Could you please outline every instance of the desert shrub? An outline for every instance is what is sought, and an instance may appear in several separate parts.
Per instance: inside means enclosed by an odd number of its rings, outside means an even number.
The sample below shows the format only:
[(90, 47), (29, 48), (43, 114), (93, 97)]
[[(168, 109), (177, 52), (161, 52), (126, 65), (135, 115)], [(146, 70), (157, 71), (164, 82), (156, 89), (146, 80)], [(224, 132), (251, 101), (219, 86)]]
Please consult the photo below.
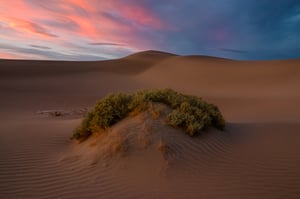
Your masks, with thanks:
[(100, 129), (105, 129), (111, 126), (127, 115), (127, 113), (131, 111), (128, 105), (132, 100), (132, 96), (130, 95), (120, 93), (118, 94), (112, 94), (97, 102), (95, 107), (90, 111), (84, 119), (80, 127), (78, 127), (72, 137), (76, 139), (88, 137), (90, 135), (94, 132)]
[(153, 90), (147, 90), (139, 91), (133, 94), (124, 94), (122, 93), (109, 95), (96, 103), (96, 105), (86, 116), (82, 122), (81, 126), (76, 129), (72, 137), (75, 139), (85, 139), (92, 134), (100, 131), (100, 130), (108, 128), (124, 118), (131, 113), (136, 114), (147, 110), (152, 103), (163, 103), (170, 107), (172, 110), (167, 117), (167, 123), (174, 127), (184, 129), (187, 134), (191, 136), (196, 135), (210, 126), (214, 127), (221, 130), (225, 127), (225, 122), (222, 115), (217, 106), (210, 104), (195, 96), (181, 94), (171, 89), (157, 89)]

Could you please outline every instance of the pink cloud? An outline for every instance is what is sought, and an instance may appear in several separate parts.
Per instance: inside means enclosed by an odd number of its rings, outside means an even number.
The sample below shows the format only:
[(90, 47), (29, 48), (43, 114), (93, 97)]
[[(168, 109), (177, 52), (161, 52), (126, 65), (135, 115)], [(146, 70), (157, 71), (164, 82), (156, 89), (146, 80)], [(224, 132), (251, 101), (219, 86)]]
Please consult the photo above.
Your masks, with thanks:
[(8, 52), (0, 52), (0, 59), (44, 59), (47, 57), (42, 57), (39, 55), (30, 55), (22, 53)]
[(152, 13), (145, 8), (139, 5), (129, 4), (120, 1), (117, 3), (112, 3), (107, 7), (111, 10), (114, 10), (118, 12), (121, 16), (139, 25), (149, 27), (156, 29), (162, 29), (165, 27), (164, 24), (161, 19), (160, 19)]
[[(64, 43), (69, 43), (86, 41), (86, 46), (89, 43), (119, 43), (133, 49), (144, 49), (153, 47), (154, 43), (150, 41), (139, 31), (144, 31), (148, 29), (155, 29), (160, 30), (166, 27), (163, 21), (145, 8), (140, 5), (134, 4), (127, 4), (118, 0), (60, 0), (45, 1), (25, 0), (12, 0), (0, 5), (0, 24), (13, 33), (10, 35), (1, 35), (0, 40), (4, 38), (11, 43), (18, 40), (18, 42), (23, 41), (25, 45), (29, 43), (34, 44), (37, 42), (41, 45), (48, 45), (46, 44), (56, 45), (60, 48), (69, 48)], [(0, 29), (0, 33), (4, 34), (4, 30)], [(107, 17), (109, 12), (112, 17)]]
[(37, 34), (48, 37), (56, 37), (58, 36), (54, 34), (49, 31), (42, 26), (38, 24), (32, 22), (17, 18), (11, 17), (0, 16), (0, 21), (6, 25), (8, 27), (15, 30), (16, 31), (24, 33)]
[(16, 55), (14, 54), (9, 53), (5, 52), (0, 52), (0, 58), (3, 59), (12, 59), (16, 58)]

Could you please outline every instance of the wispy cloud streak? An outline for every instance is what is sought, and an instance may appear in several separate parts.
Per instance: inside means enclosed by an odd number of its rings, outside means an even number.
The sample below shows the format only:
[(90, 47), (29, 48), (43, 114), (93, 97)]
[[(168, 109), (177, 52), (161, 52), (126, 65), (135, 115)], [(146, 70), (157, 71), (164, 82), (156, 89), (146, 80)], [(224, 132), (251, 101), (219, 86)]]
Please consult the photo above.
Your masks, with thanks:
[[(87, 58), (87, 52), (90, 53), (90, 59), (114, 58), (127, 55), (130, 53), (142, 50), (153, 49), (167, 51), (179, 54), (204, 54), (214, 56), (222, 56), (239, 59), (266, 59), (300, 57), (298, 46), (300, 46), (300, 2), (296, 0), (275, 1), (271, 0), (254, 1), (250, 0), (213, 0), (188, 0), (182, 1), (176, 0), (172, 1), (168, 0), (155, 1), (141, 0), (32, 0), (11, 0), (0, 4), (0, 42), (14, 46), (14, 49), (6, 49), (2, 48), (0, 56), (20, 58), (28, 57), (53, 59), (58, 58), (72, 59), (75, 54)], [(17, 50), (25, 48), (35, 49), (41, 51), (23, 52)], [(51, 56), (49, 51), (59, 52), (62, 56)]]

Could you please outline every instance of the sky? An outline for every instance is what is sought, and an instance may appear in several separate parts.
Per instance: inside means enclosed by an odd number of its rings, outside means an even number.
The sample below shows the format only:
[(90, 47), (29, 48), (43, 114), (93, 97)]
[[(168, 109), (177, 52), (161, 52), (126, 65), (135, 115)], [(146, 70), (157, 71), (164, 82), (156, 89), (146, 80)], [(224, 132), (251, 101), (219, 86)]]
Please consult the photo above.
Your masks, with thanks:
[(242, 60), (258, 60), (277, 59), (300, 58), (300, 0), (294, 0), (0, 0), (0, 58), (5, 59), (71, 60), (98, 60), (119, 58), (137, 52), (147, 50), (154, 50), (165, 51), (181, 55), (207, 55)]

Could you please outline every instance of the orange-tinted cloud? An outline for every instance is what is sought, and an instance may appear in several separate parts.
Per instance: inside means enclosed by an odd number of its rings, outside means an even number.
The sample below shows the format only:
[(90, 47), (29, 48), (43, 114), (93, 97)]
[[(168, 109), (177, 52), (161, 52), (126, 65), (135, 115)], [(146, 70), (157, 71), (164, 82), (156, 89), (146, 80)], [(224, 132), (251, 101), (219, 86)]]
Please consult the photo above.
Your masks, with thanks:
[[(123, 44), (117, 48), (121, 48), (126, 47), (130, 49), (145, 49), (153, 46), (153, 42), (147, 40), (140, 32), (155, 29), (162, 29), (165, 27), (163, 21), (142, 6), (134, 3), (126, 4), (122, 1), (116, 0), (55, 0), (47, 1), (25, 0), (12, 0), (0, 5), (0, 26), (4, 27), (2, 30), (0, 27), (0, 41), (5, 38), (5, 42), (16, 45), (16, 41), (21, 42), (25, 45), (28, 43), (46, 46), (49, 44), (56, 45), (58, 49), (63, 49), (67, 54), (68, 48), (66, 43), (76, 43), (82, 45), (84, 41), (88, 47), (91, 43), (112, 43)], [(104, 45), (93, 45), (109, 48), (116, 48), (118, 46)], [(8, 29), (11, 34), (6, 34)], [(69, 49), (71, 54), (73, 49)]]
[(0, 52), (0, 59), (14, 59), (17, 57), (15, 56), (17, 55), (13, 54), (6, 52)]
[(0, 16), (0, 21), (5, 25), (19, 32), (34, 34), (37, 34), (48, 37), (56, 37), (58, 36), (52, 33), (42, 26), (36, 23), (32, 22), (17, 18), (11, 17)]
[[(242, 2), (238, 0), (217, 0), (213, 1), (209, 0), (194, 1), (166, 0), (153, 1), (149, 0), (2, 0), (0, 7), (0, 52), (15, 55), (34, 57), (30, 53), (51, 59), (59, 58), (78, 59), (113, 58), (123, 56), (139, 50), (154, 49), (169, 51), (178, 54), (202, 54), (241, 59), (258, 59), (299, 57), (300, 30), (298, 17), (299, 13), (300, 1), (292, 0), (278, 1), (270, 0), (258, 1), (246, 0)], [(45, 46), (51, 49), (36, 48), (32, 46)], [(9, 50), (1, 47), (5, 45), (12, 46)], [(249, 53), (234, 53), (238, 51), (246, 51)], [(103, 44), (122, 44), (120, 45), (101, 45)], [(233, 51), (219, 49), (235, 49)], [(242, 17), (241, 13), (248, 13)]]
[(113, 13), (126, 21), (130, 22), (135, 25), (147, 27), (155, 29), (162, 29), (165, 27), (163, 22), (160, 18), (156, 16), (144, 7), (140, 5), (136, 4), (129, 4), (128, 2), (122, 1), (109, 1), (104, 4), (103, 5), (103, 12), (109, 12)]

